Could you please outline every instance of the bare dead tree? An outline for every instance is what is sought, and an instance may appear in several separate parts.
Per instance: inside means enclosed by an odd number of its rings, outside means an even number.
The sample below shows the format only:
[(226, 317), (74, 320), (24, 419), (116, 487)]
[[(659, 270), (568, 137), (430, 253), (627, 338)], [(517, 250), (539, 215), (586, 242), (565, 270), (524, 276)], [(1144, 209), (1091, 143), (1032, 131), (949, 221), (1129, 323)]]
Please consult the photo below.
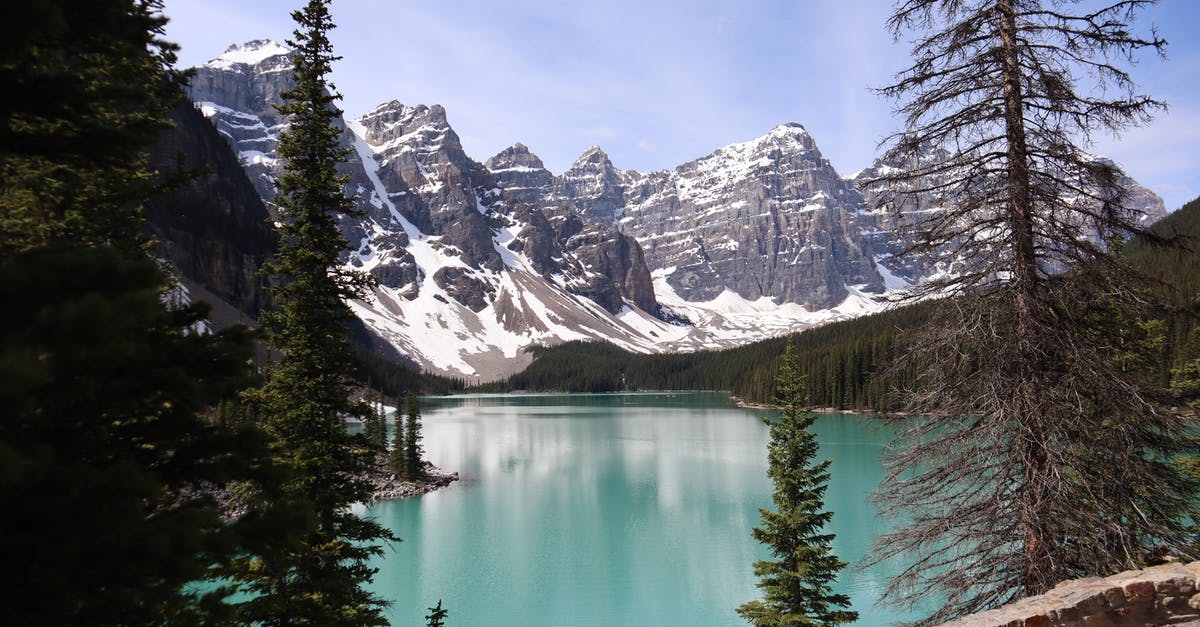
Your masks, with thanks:
[(887, 168), (872, 184), (880, 204), (905, 214), (910, 226), (908, 254), (923, 254), (948, 272), (924, 285), (918, 296), (946, 296), (938, 323), (910, 339), (897, 367), (919, 366), (922, 375), (904, 398), (908, 416), (893, 420), (903, 428), (888, 453), (889, 473), (878, 494), (884, 509), (902, 520), (901, 528), (878, 541), (875, 560), (909, 559), (884, 598), (901, 605), (929, 597), (941, 599), (941, 609), (917, 624), (934, 624), (1045, 591), (1066, 578), (1110, 573), (1143, 563), (1152, 549), (1186, 550), (1186, 522), (1195, 488), (1168, 461), (1193, 447), (1179, 418), (1167, 412), (1138, 358), (1153, 341), (1151, 330), (1137, 323), (1151, 302), (1109, 243), (1142, 231), (1144, 215), (1127, 204), (1116, 165), (1083, 152), (1094, 134), (1146, 123), (1165, 104), (1136, 92), (1127, 68), (1140, 50), (1164, 51), (1164, 40), (1130, 32), (1135, 13), (1154, 0), (1083, 2), (1076, 0), (900, 0), (888, 24), (895, 37), (920, 32), (913, 48), (914, 63), (880, 93), (897, 101), (907, 128), (888, 140)]

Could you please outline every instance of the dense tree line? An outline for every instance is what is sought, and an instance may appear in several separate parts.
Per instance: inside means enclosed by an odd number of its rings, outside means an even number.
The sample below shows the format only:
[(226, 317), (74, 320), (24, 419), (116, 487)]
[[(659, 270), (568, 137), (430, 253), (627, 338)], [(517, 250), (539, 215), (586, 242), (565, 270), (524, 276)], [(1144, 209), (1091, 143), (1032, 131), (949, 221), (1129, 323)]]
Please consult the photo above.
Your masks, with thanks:
[(1152, 226), (1149, 230), (1155, 237), (1173, 241), (1176, 245), (1164, 246), (1156, 239), (1135, 236), (1123, 249), (1123, 254), (1130, 264), (1155, 282), (1154, 289), (1168, 305), (1156, 315), (1163, 323), (1163, 343), (1158, 370), (1159, 381), (1164, 384), (1170, 383), (1173, 371), (1200, 357), (1200, 336), (1197, 323), (1200, 310), (1200, 198), (1188, 203)]
[(364, 344), (355, 344), (357, 365), (353, 375), (356, 380), (365, 384), (369, 382), (371, 387), (390, 397), (402, 397), (409, 391), (427, 395), (448, 394), (461, 391), (467, 386), (464, 379), (441, 376), (425, 372), (416, 367), (394, 361), (371, 350)]
[[(586, 392), (604, 392), (642, 390), (727, 390), (747, 402), (766, 403), (775, 397), (775, 382), (787, 338), (774, 338), (730, 349), (679, 354), (647, 355), (632, 353), (609, 344), (579, 341), (532, 349), (535, 361), (525, 370), (502, 382), (475, 389)], [(918, 304), (804, 331), (793, 336), (801, 375), (807, 378), (812, 402), (819, 407), (886, 410), (890, 408), (889, 391), (904, 382), (872, 376), (885, 361), (899, 331), (919, 324), (928, 317), (933, 304)]]

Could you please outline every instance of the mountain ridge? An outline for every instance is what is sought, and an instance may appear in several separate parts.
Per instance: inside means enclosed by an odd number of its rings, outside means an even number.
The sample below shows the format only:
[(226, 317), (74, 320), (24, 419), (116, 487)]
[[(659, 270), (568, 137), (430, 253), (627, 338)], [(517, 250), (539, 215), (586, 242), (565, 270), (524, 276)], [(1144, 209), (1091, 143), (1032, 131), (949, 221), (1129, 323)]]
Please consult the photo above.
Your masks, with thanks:
[[(350, 178), (345, 190), (365, 219), (342, 218), (340, 225), (352, 248), (343, 261), (376, 275), (380, 284), (371, 298), (351, 305), (376, 338), (437, 374), (494, 378), (517, 371), (528, 361), (525, 347), (579, 339), (603, 339), (637, 352), (674, 352), (731, 346), (885, 308), (884, 295), (920, 279), (924, 268), (884, 264), (884, 258), (898, 248), (895, 221), (874, 211), (853, 179), (839, 175), (801, 124), (788, 121), (753, 139), (725, 146), (673, 169), (644, 172), (619, 169), (599, 145), (587, 148), (568, 170), (555, 176), (534, 152), (519, 141), (481, 163), (468, 156), (441, 105), (407, 105), (393, 99), (342, 125), (342, 141), (352, 155), (339, 171)], [(197, 71), (188, 93), (229, 144), (270, 211), (280, 164), (274, 155), (278, 133), (287, 123), (272, 109), (290, 84), (290, 58), (275, 41), (260, 40), (235, 46)]]

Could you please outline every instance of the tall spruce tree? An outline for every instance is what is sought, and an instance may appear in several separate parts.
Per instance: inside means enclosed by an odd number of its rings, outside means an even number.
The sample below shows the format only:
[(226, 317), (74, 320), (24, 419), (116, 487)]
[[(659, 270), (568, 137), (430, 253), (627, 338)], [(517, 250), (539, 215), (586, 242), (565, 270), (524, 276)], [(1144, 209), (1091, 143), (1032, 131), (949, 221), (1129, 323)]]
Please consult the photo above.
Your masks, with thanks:
[(738, 614), (757, 627), (838, 625), (857, 621), (857, 612), (846, 610), (851, 602), (846, 595), (833, 593), (831, 587), (839, 571), (847, 565), (832, 553), (833, 534), (823, 532), (834, 514), (824, 511), (824, 495), (828, 485), (830, 460), (815, 462), (819, 447), (811, 428), (816, 416), (808, 411), (808, 394), (796, 351), (789, 337), (777, 379), (775, 403), (781, 414), (776, 420), (769, 420), (771, 440), (768, 446), (768, 473), (774, 484), (773, 501), (776, 510), (761, 509), (762, 524), (753, 530), (754, 539), (769, 547), (776, 559), (756, 562), (754, 570), (765, 598), (745, 603), (737, 609)]
[(278, 252), (266, 268), (277, 281), (272, 292), (277, 308), (263, 316), (269, 344), (281, 357), (268, 368), (268, 380), (255, 400), (278, 457), (292, 474), (283, 487), (285, 497), (308, 506), (311, 524), (295, 541), (254, 563), (241, 577), (254, 596), (242, 606), (244, 621), (266, 624), (384, 625), (383, 601), (363, 588), (376, 572), (366, 561), (382, 552), (379, 543), (392, 537), (384, 528), (349, 511), (352, 504), (368, 500), (371, 488), (365, 477), (373, 456), (364, 436), (350, 436), (345, 426), (346, 417), (366, 415), (369, 406), (352, 400), (354, 357), (346, 335), (346, 325), (352, 316), (344, 300), (363, 296), (370, 283), (366, 275), (339, 266), (339, 256), (346, 248), (335, 218), (352, 210), (335, 167), (348, 155), (339, 144), (337, 96), (326, 80), (335, 57), (327, 33), (334, 27), (326, 0), (312, 0), (291, 15), (299, 26), (289, 44), (294, 50), (294, 87), (284, 94), (285, 104), (277, 108), (288, 119), (288, 128), (280, 137), (278, 152), (286, 167), (276, 184), (281, 238)]
[(8, 3), (0, 10), (0, 302), (0, 407), (0, 553), (23, 570), (22, 584), (0, 588), (7, 625), (38, 625), (218, 623), (226, 618), (218, 589), (205, 594), (186, 585), (208, 576), (210, 567), (255, 549), (241, 543), (242, 521), (223, 523), (210, 489), (252, 476), (267, 451), (253, 430), (241, 432), (205, 420), (203, 415), (252, 380), (250, 338), (243, 328), (210, 335), (194, 329), (205, 313), (203, 305), (169, 306), (163, 296), (171, 281), (145, 252), (139, 208), (161, 185), (147, 166), (146, 150), (168, 123), (166, 113), (182, 96), (181, 75), (172, 69), (175, 47), (163, 40), (162, 2), (121, 0), (50, 0), (24, 5)]
[(386, 409), (382, 392), (377, 392), (375, 408), (375, 428), (371, 443), (377, 452), (386, 452), (387, 448), (387, 438)]
[(407, 478), (406, 451), (406, 430), (399, 402), (397, 406), (393, 413), (394, 417), (392, 444), (388, 455), (389, 470), (400, 478)]
[(364, 417), (363, 432), (368, 444), (376, 454), (382, 451), (386, 451), (386, 417), (383, 405), (382, 394), (371, 389), (368, 385), (364, 393), (364, 402), (370, 402), (370, 409)]
[(1195, 447), (1179, 417), (1163, 410), (1162, 397), (1142, 370), (1121, 367), (1133, 331), (1126, 323), (1144, 316), (1148, 302), (1136, 276), (1105, 244), (1140, 231), (1142, 213), (1128, 204), (1116, 165), (1084, 152), (1091, 135), (1145, 122), (1163, 104), (1136, 91), (1126, 68), (1139, 50), (1162, 51), (1165, 41), (1132, 32), (1131, 21), (1151, 1), (901, 0), (888, 23), (897, 39), (917, 30), (913, 64), (881, 93), (898, 100), (907, 128), (892, 139), (885, 159), (898, 167), (876, 182), (883, 202), (910, 220), (911, 251), (957, 270), (927, 285), (921, 294), (951, 295), (939, 306), (938, 323), (907, 339), (898, 367), (921, 373), (903, 400), (900, 435), (889, 457), (889, 473), (879, 493), (884, 507), (902, 520), (901, 528), (880, 540), (875, 557), (910, 560), (885, 594), (893, 602), (906, 603), (936, 594), (940, 608), (920, 624), (933, 624), (1045, 591), (1066, 578), (1108, 574), (1141, 565), (1155, 546), (1187, 555), (1187, 526), (1196, 486), (1169, 463)]
[(406, 411), (407, 415), (404, 433), (404, 475), (407, 479), (414, 480), (421, 479), (424, 474), (423, 461), (422, 463), (423, 451), (419, 402), (416, 396), (410, 392), (406, 398)]

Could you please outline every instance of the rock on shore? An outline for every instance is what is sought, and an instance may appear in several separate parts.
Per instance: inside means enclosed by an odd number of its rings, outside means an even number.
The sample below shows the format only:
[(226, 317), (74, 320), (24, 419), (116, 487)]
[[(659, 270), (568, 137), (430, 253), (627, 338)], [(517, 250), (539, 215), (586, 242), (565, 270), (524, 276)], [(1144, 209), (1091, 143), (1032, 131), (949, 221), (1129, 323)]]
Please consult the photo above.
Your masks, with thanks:
[(419, 496), (432, 492), (459, 480), (459, 474), (455, 472), (446, 472), (426, 460), (422, 468), (421, 479), (409, 480), (401, 479), (387, 468), (387, 464), (377, 462), (370, 478), (373, 487), (371, 501), (407, 498)]

